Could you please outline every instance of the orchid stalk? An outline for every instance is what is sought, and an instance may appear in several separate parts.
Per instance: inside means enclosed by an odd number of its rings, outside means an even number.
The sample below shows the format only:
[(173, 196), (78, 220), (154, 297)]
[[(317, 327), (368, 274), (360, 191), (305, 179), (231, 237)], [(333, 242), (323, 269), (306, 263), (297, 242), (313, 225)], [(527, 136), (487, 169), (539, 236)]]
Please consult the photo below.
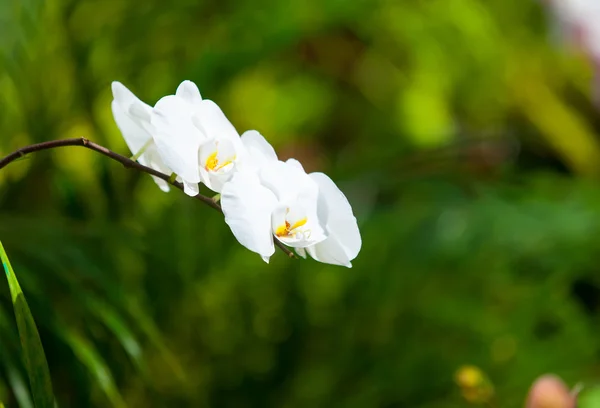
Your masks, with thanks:
[[(113, 99), (111, 106), (115, 122), (132, 154), (131, 159), (83, 138), (59, 140), (27, 146), (0, 159), (0, 169), (29, 153), (66, 146), (80, 146), (98, 152), (131, 168), (150, 174), (160, 189), (165, 192), (174, 187), (217, 210), (222, 211), (233, 234), (244, 247), (258, 254), (268, 263), (277, 246), (289, 256), (294, 257), (293, 249), (303, 258), (309, 256), (320, 262), (350, 267), (360, 250), (362, 243), (357, 223), (348, 200), (331, 179), (323, 173), (307, 174), (297, 160), (280, 161), (274, 149), (257, 130), (249, 130), (240, 135), (217, 104), (211, 100), (203, 99), (197, 86), (190, 81), (183, 81), (174, 94), (163, 97), (153, 107), (143, 102), (121, 83), (112, 82)], [(211, 198), (200, 194), (200, 183), (218, 194)]]

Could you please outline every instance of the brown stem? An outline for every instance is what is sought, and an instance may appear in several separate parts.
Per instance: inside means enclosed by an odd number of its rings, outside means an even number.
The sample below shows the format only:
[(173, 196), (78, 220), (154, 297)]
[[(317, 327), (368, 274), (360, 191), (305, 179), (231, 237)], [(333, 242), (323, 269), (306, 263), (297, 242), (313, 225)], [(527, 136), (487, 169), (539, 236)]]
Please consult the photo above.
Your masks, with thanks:
[[(10, 163), (30, 153), (62, 147), (71, 146), (80, 146), (95, 151), (116, 161), (121, 163), (124, 167), (138, 170), (149, 174), (163, 180), (182, 191), (184, 190), (183, 184), (177, 181), (170, 179), (170, 175), (165, 174), (153, 169), (112, 151), (91, 141), (83, 137), (81, 138), (76, 138), (56, 140), (30, 145), (19, 149), (0, 159), (0, 170)], [(222, 209), (219, 203), (209, 197), (199, 194), (193, 197), (214, 209), (222, 213)], [(274, 237), (274, 242), (289, 258), (295, 258), (295, 255), (278, 240)]]

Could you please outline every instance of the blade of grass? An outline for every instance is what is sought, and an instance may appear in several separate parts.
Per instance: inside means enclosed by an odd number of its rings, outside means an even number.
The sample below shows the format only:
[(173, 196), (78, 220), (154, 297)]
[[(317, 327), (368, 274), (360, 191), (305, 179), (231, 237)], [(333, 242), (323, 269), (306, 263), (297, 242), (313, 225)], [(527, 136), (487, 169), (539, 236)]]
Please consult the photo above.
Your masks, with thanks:
[(20, 348), (19, 340), (15, 339), (18, 337), (13, 333), (14, 325), (12, 318), (9, 319), (4, 308), (0, 308), (0, 331), (3, 335), (0, 341), (0, 361), (5, 370), (6, 378), (20, 408), (34, 408), (29, 385), (27, 380), (23, 375), (20, 365), (13, 360), (19, 354), (14, 352)]
[(31, 391), (34, 402), (36, 408), (54, 408), (54, 398), (49, 370), (47, 362), (37, 328), (15, 274), (8, 259), (2, 243), (0, 241), (0, 257), (7, 277), (21, 344), (22, 357), (28, 374)]
[(148, 338), (153, 346), (158, 350), (164, 360), (180, 381), (187, 382), (187, 378), (183, 369), (177, 358), (166, 344), (159, 330), (153, 321), (137, 303), (131, 302), (129, 304), (129, 310), (131, 314), (136, 320), (138, 326)]
[(92, 343), (78, 332), (66, 326), (56, 325), (56, 332), (64, 339), (78, 359), (88, 370), (107, 397), (113, 407), (118, 408), (126, 408), (127, 406), (117, 388), (110, 369)]
[(126, 352), (130, 357), (141, 373), (146, 374), (146, 368), (141, 348), (137, 339), (126, 323), (121, 317), (116, 310), (101, 300), (93, 296), (87, 295), (86, 298), (81, 300), (89, 310), (89, 313), (98, 317), (115, 336), (119, 341)]

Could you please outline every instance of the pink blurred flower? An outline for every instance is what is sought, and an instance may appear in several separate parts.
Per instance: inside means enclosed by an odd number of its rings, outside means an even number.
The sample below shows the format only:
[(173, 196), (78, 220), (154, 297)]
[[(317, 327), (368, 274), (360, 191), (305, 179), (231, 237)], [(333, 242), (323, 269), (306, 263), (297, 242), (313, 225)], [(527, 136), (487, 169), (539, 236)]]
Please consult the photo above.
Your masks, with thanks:
[(561, 33), (566, 36), (569, 41), (581, 49), (589, 56), (595, 72), (594, 89), (594, 97), (596, 102), (600, 104), (600, 1), (596, 0), (543, 0), (544, 3), (549, 6), (559, 25)]
[(576, 398), (572, 395), (567, 387), (561, 379), (553, 375), (544, 375), (536, 380), (532, 386), (528, 395), (526, 404), (526, 408), (576, 408)]

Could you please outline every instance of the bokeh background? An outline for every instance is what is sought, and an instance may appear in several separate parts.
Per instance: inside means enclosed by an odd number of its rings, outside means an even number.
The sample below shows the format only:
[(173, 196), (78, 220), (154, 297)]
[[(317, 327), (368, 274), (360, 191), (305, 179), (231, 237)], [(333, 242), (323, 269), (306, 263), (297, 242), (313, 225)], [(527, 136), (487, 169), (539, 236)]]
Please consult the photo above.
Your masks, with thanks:
[[(112, 119), (110, 82), (118, 79), (149, 104), (172, 92), (184, 78), (197, 82), (204, 97), (218, 102), (238, 130), (257, 129), (273, 143), (282, 158), (297, 157), (309, 171), (326, 171), (346, 193), (360, 222), (364, 245), (351, 270), (306, 260), (289, 260), (279, 251), (268, 265), (237, 243), (220, 215), (178, 191), (162, 194), (147, 175), (135, 173), (93, 152), (74, 147), (35, 154), (0, 171), (0, 233), (41, 333), (60, 407), (465, 407), (478, 402), (497, 407), (521, 407), (530, 383), (543, 372), (556, 372), (568, 383), (594, 383), (600, 376), (600, 186), (600, 114), (592, 102), (592, 67), (582, 51), (566, 45), (543, 5), (537, 1), (475, 0), (220, 0), (127, 1), (117, 0), (0, 0), (0, 156), (33, 142), (83, 136), (123, 154), (129, 153)], [(0, 399), (8, 406), (31, 407), (7, 285), (0, 284)], [(485, 384), (481, 392), (464, 389), (471, 380)]]

